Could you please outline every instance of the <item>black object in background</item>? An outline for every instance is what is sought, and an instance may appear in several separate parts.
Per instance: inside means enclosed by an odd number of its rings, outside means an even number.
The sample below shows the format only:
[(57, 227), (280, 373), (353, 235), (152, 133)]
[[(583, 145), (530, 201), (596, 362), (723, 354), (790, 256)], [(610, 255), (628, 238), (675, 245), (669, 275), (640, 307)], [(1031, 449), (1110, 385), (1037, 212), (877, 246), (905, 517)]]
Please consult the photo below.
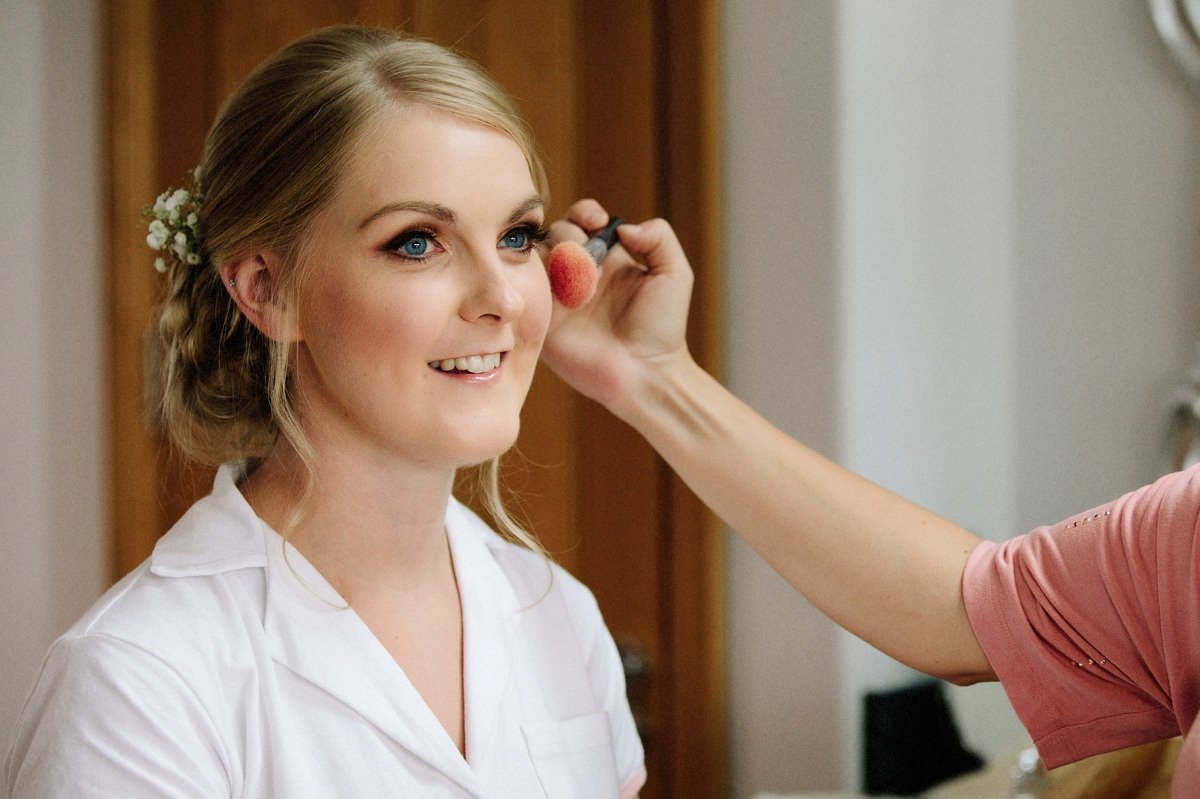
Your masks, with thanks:
[(964, 747), (943, 691), (943, 683), (933, 680), (924, 680), (913, 685), (893, 690), (868, 693), (865, 698), (865, 745), (864, 792), (870, 795), (887, 794), (911, 796), (947, 780), (978, 769), (985, 763), (980, 756)]

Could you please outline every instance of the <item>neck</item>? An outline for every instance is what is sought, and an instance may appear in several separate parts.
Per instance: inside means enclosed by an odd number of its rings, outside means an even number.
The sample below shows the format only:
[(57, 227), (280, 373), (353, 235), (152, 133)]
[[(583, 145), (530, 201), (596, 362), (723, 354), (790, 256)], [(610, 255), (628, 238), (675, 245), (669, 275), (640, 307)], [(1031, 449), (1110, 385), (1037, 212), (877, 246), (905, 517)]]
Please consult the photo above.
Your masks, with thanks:
[(453, 484), (454, 470), (423, 470), (411, 468), (364, 468), (362, 460), (319, 454), (311, 476), (293, 448), (283, 442), (242, 482), (241, 490), (258, 515), (297, 548), (349, 602), (352, 596), (381, 588), (411, 587), (417, 591), (433, 580), (444, 579), (451, 567), (443, 520)]

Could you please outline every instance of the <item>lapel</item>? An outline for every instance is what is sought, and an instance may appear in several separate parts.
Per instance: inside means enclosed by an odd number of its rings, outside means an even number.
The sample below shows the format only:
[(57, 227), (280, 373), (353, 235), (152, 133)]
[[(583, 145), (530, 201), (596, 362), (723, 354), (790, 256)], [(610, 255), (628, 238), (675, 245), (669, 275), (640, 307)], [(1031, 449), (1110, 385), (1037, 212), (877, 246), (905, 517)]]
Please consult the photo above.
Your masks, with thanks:
[(263, 568), (265, 564), (262, 537), (259, 533), (260, 521), (242, 496), (235, 483), (241, 471), (240, 464), (223, 465), (216, 473), (212, 492), (194, 504), (184, 515), (157, 543), (150, 557), (150, 568), (153, 573), (166, 577), (208, 576), (244, 568)]
[[(349, 707), (384, 734), (477, 796), (482, 796), (478, 779), (415, 688), (370, 630), (324, 578), (297, 550), (284, 544), (283, 539), (256, 516), (235, 485), (242, 467), (233, 463), (219, 469), (211, 495), (197, 503), (157, 545), (151, 559), (151, 569), (163, 576), (209, 575), (241, 568), (265, 568), (266, 595), (263, 622), (267, 645), (273, 660)], [(520, 710), (504, 706), (513, 672), (515, 638), (526, 602), (518, 595), (497, 557), (507, 545), (472, 512), (452, 498), (447, 509), (446, 523), (462, 605), (464, 632), (464, 692), (467, 756), (471, 764), (490, 764), (501, 714)]]
[[(447, 527), (462, 606), (464, 630), (464, 692), (467, 758), (471, 763), (480, 765), (490, 762), (489, 752), (494, 744), (512, 673), (514, 639), (521, 622), (521, 606), (509, 580), (495, 558), (490, 545), (502, 542), (481, 520), (452, 498), (447, 515)], [(516, 712), (517, 708), (509, 707), (507, 712)]]
[(434, 715), (398, 665), (366, 625), (312, 565), (298, 552), (262, 523), (267, 542), (267, 592), (264, 625), (272, 659), (352, 709), (367, 722), (473, 794), (480, 795), (476, 777)]

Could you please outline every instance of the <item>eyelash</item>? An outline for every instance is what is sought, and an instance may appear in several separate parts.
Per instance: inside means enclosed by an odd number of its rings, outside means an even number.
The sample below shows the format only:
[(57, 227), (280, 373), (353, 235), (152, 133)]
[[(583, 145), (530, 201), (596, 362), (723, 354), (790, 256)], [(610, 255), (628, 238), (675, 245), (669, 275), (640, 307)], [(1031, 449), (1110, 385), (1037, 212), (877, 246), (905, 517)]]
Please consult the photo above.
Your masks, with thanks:
[(523, 252), (528, 252), (543, 245), (550, 237), (549, 229), (544, 224), (536, 223), (526, 223), (528, 224), (519, 225), (509, 231), (505, 235), (516, 230), (522, 230), (529, 237), (529, 242), (526, 247), (521, 250)]
[[(403, 252), (403, 247), (410, 242), (419, 239), (424, 239), (436, 244), (437, 235), (435, 231), (427, 228), (415, 228), (403, 232), (389, 241), (383, 248), (384, 251), (404, 261), (415, 263), (421, 263), (428, 259), (428, 255), (410, 255)], [(545, 243), (549, 237), (549, 231), (542, 223), (525, 223), (516, 225), (508, 230), (500, 237), (501, 241), (514, 233), (523, 233), (527, 238), (526, 246), (521, 248), (509, 248), (518, 253), (526, 254)]]

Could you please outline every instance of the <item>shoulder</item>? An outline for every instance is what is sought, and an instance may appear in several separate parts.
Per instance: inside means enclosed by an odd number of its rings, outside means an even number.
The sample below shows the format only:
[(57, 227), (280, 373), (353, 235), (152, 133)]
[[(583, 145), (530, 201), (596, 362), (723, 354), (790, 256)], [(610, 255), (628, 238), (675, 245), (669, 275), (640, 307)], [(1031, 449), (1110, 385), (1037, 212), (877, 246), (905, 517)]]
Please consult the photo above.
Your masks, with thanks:
[(1141, 534), (1157, 533), (1161, 545), (1181, 544), (1192, 550), (1191, 541), (1200, 535), (1200, 464), (1185, 470), (1166, 475), (1153, 483), (1123, 497), (1114, 504), (1115, 508), (1127, 513), (1132, 526)]
[[(1093, 589), (1107, 594), (1122, 583), (1141, 592), (1170, 587), (1177, 578), (1189, 579), (1200, 541), (1200, 466), (1166, 475), (1113, 501), (1068, 518), (1059, 523), (1035, 529), (1022, 544), (1026, 562), (1036, 566), (1037, 570), (1061, 581), (1094, 582)], [(1087, 586), (1077, 586), (1076, 590), (1086, 590)]]
[(219, 718), (213, 715), (214, 704), (197, 691), (197, 686), (180, 672), (181, 660), (172, 661), (144, 645), (101, 633), (87, 632), (66, 635), (53, 644), (14, 730), (6, 771), (7, 786), (12, 796), (55, 796), (148, 795), (201, 796), (228, 795), (228, 755)]
[(100, 641), (116, 642), (168, 662), (179, 661), (182, 666), (192, 667), (211, 658), (224, 656), (227, 642), (236, 637), (239, 629), (262, 626), (261, 618), (252, 609), (261, 606), (265, 582), (261, 570), (242, 570), (206, 575), (172, 577), (155, 574), (146, 562), (112, 587), (60, 638), (63, 651), (77, 653)]
[(229, 794), (225, 778), (229, 757), (224, 734), (241, 706), (240, 692), (253, 689), (254, 667), (262, 636), (266, 591), (264, 531), (238, 502), (240, 495), (230, 480), (223, 490), (220, 478), (213, 494), (199, 501), (160, 541), (151, 557), (108, 590), (51, 646), (18, 722), (8, 768), (10, 789), (25, 795), (67, 795), (68, 791), (49, 786), (71, 785), (70, 795), (83, 795), (74, 789), (84, 784), (102, 789), (120, 784), (139, 796), (153, 794), (140, 781), (170, 773), (171, 796)]
[(1193, 621), (1200, 612), (1200, 594), (1193, 579), (1200, 550), (1200, 467), (1168, 475), (1100, 506), (1001, 543), (984, 542), (972, 553), (963, 576), (963, 596), (973, 630), (1018, 712), (1049, 763), (1058, 764), (1110, 749), (1173, 735), (1186, 728), (1195, 712), (1196, 672), (1191, 654), (1200, 646), (1200, 632)]
[(151, 557), (104, 593), (62, 637), (53, 654), (57, 658), (108, 657), (119, 651), (126, 657), (136, 653), (176, 668), (180, 673), (200, 678), (209, 674), (213, 663), (230, 663), (245, 648), (245, 639), (261, 631), (266, 588), (266, 544), (262, 528), (248, 507), (239, 506), (240, 495), (230, 482), (223, 488), (220, 476), (213, 494), (197, 502), (158, 543)]
[(1001, 566), (1006, 570), (1020, 569), (1033, 577), (1053, 573), (1057, 578), (1070, 580), (1073, 574), (1087, 577), (1101, 590), (1108, 581), (1092, 579), (1095, 572), (1115, 569), (1151, 584), (1167, 570), (1187, 566), (1198, 549), (1197, 542), (1200, 538), (1200, 465), (1184, 471), (1172, 473), (1107, 503), (1067, 518), (1056, 524), (1043, 526), (997, 545), (981, 545), (973, 555), (967, 571), (971, 580), (987, 570), (981, 567)]

